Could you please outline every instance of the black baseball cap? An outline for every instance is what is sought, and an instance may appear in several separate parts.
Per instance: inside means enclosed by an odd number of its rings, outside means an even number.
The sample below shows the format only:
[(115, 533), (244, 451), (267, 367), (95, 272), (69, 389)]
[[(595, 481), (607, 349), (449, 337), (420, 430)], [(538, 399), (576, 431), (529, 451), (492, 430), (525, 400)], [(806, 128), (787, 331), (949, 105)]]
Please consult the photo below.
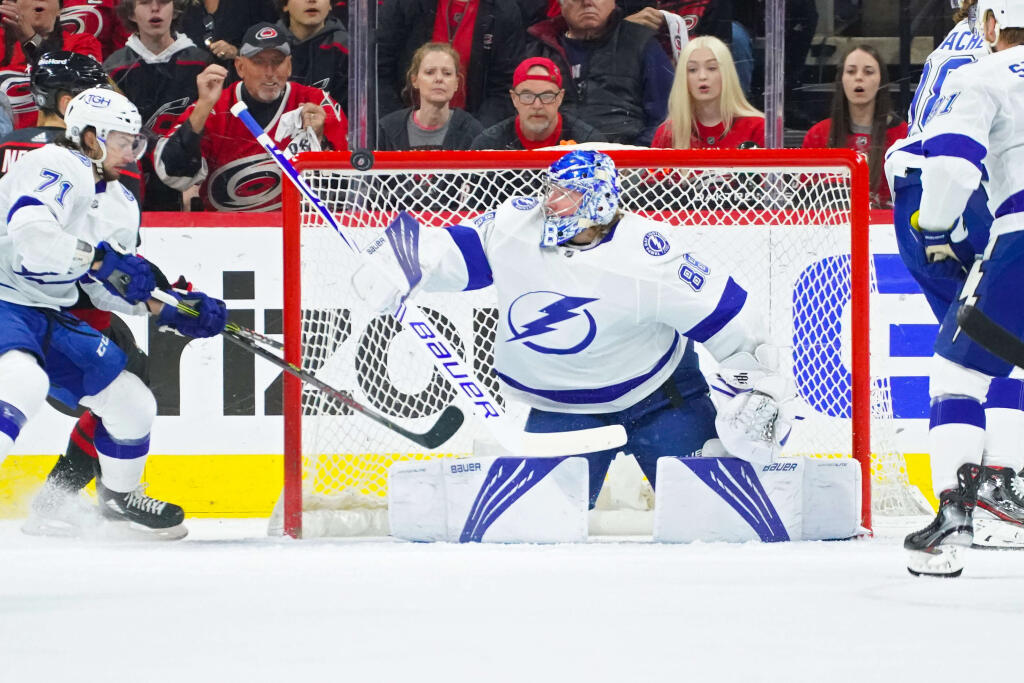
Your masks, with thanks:
[(290, 55), (290, 45), (280, 28), (271, 23), (263, 22), (254, 25), (247, 30), (243, 38), (242, 45), (238, 54), (243, 57), (250, 57), (265, 49), (274, 49), (285, 55)]

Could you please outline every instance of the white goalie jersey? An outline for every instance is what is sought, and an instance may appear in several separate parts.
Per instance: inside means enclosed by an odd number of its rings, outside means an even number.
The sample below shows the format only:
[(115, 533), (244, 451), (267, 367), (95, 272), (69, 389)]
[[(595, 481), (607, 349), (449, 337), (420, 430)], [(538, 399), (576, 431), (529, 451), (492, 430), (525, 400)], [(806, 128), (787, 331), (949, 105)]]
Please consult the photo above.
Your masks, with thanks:
[[(13, 170), (0, 179), (0, 204), (7, 218), (0, 227), (0, 299), (28, 306), (59, 308), (73, 305), (78, 299), (77, 283), (91, 265), (75, 258), (80, 240), (93, 246), (105, 241), (133, 253), (137, 245), (140, 211), (135, 198), (117, 181), (95, 183), (91, 161), (79, 153), (56, 145), (46, 145), (21, 157)], [(133, 306), (110, 294), (96, 281), (81, 284), (96, 306), (103, 309), (131, 313), (144, 312), (144, 305)]]
[(651, 393), (670, 377), (682, 357), (688, 338), (702, 343), (718, 360), (753, 347), (745, 307), (747, 292), (724, 268), (703, 256), (688, 252), (669, 232), (670, 226), (627, 213), (595, 247), (582, 249), (574, 247), (540, 248), (539, 241), (544, 214), (538, 198), (518, 196), (468, 224), (422, 232), (419, 252), (425, 278), (419, 286), (426, 291), (459, 291), (495, 284), (499, 314), (495, 343), (495, 368), (508, 393), (536, 408), (567, 413), (606, 413), (626, 409)]

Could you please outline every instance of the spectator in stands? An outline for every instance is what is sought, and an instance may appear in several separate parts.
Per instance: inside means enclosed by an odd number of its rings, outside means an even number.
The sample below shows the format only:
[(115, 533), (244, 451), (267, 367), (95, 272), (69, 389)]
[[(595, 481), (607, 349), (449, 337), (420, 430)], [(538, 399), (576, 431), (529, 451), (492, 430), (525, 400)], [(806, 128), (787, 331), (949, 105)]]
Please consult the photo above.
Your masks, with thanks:
[(230, 67), (237, 56), (243, 35), (252, 26), (261, 22), (275, 22), (280, 16), (272, 0), (194, 0), (182, 16), (182, 30), (196, 45), (208, 49), (216, 61), (223, 66)]
[(637, 23), (624, 21), (613, 0), (562, 0), (562, 16), (534, 24), (528, 30), (532, 40), (527, 49), (530, 56), (543, 56), (552, 60), (567, 78), (563, 113), (581, 118), (595, 127), (611, 142), (644, 145), (649, 145), (656, 128), (665, 119), (667, 99), (673, 76), (672, 64), (656, 39), (654, 31)]
[(3, 27), (3, 53), (0, 57), (0, 71), (3, 91), (9, 98), (15, 117), (15, 128), (23, 128), (35, 125), (38, 109), (32, 100), (29, 90), (28, 68), (38, 55), (47, 52), (66, 50), (91, 56), (98, 61), (102, 61), (102, 48), (93, 35), (69, 33), (65, 31), (59, 20), (60, 0), (4, 0), (0, 5), (0, 17)]
[(463, 108), (486, 127), (514, 113), (507, 96), (515, 67), (522, 58), (525, 38), (520, 10), (513, 0), (384, 0), (378, 12), (377, 43), (378, 109), (381, 115), (401, 109), (400, 96), (413, 54), (423, 43), (432, 42), (449, 42), (459, 55), (460, 72), (466, 74), (465, 87), (459, 89), (451, 103), (452, 108)]
[[(208, 51), (195, 45), (191, 39), (179, 32), (181, 16), (188, 5), (188, 0), (120, 0), (117, 10), (119, 18), (131, 33), (125, 46), (110, 56), (104, 66), (117, 87), (137, 106), (143, 121), (143, 129), (150, 141), (151, 150), (157, 140), (171, 131), (180, 117), (197, 98), (196, 79), (211, 60)], [(146, 191), (142, 209), (158, 211), (179, 211), (183, 209), (181, 193), (165, 185), (154, 172), (151, 155), (146, 154), (142, 160)]]
[(250, 28), (245, 35), (235, 65), (242, 81), (225, 89), (226, 68), (212, 63), (197, 78), (198, 100), (180, 117), (178, 127), (168, 136), (159, 141), (154, 152), (154, 165), (161, 180), (181, 192), (202, 182), (200, 196), (208, 210), (227, 211), (268, 211), (281, 209), (281, 177), (276, 165), (230, 109), (238, 101), (245, 102), (256, 121), (279, 142), (287, 155), (309, 150), (346, 148), (345, 134), (347, 122), (338, 105), (322, 90), (289, 81), (291, 73), (290, 47), (283, 33), (271, 23), (260, 23)]
[(319, 88), (326, 92), (347, 111), (348, 87), (349, 35), (342, 22), (330, 14), (332, 0), (277, 0), (282, 14), (278, 26), (289, 40), (293, 65), (291, 79), (301, 84)]
[(889, 80), (886, 65), (873, 46), (863, 44), (852, 47), (841, 60), (842, 67), (837, 75), (830, 118), (815, 124), (806, 134), (802, 147), (807, 148), (850, 148), (867, 156), (870, 173), (871, 203), (874, 208), (890, 208), (892, 204), (890, 191), (883, 172), (884, 152), (897, 140), (907, 136), (907, 124), (893, 110), (888, 86)]
[(605, 138), (596, 128), (573, 116), (558, 113), (564, 97), (562, 76), (555, 63), (543, 56), (525, 59), (514, 72), (513, 89), (509, 92), (518, 114), (484, 130), (473, 142), (472, 149), (496, 149), (529, 150), (566, 143), (604, 142)]
[(124, 45), (129, 35), (116, 15), (116, 8), (121, 0), (63, 0), (60, 18), (65, 32), (93, 35), (100, 43), (104, 60)]
[(406, 90), (415, 107), (403, 109), (384, 116), (379, 123), (378, 150), (386, 151), (422, 150), (427, 149), (466, 150), (482, 128), (481, 124), (463, 110), (450, 108), (450, 103), (460, 85), (461, 76), (458, 53), (447, 43), (431, 42), (422, 46), (414, 53), (407, 77)]
[(728, 47), (717, 38), (703, 35), (690, 41), (682, 51), (669, 99), (669, 116), (654, 135), (652, 146), (660, 148), (734, 148), (751, 146), (764, 147), (764, 115), (749, 103), (741, 90)]

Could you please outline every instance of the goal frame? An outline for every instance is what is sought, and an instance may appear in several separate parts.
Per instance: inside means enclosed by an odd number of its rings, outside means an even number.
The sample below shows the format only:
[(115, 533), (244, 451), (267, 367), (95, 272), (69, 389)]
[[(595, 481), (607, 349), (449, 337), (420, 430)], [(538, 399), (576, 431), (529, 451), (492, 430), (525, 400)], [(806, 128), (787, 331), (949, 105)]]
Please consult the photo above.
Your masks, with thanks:
[[(852, 456), (859, 462), (862, 476), (862, 527), (871, 530), (871, 420), (869, 194), (869, 169), (863, 156), (848, 149), (718, 149), (696, 150), (653, 149), (602, 149), (618, 164), (650, 167), (677, 166), (720, 169), (732, 166), (798, 168), (846, 167), (850, 174), (851, 334), (851, 432)], [(461, 171), (542, 168), (564, 155), (562, 150), (543, 151), (447, 151), (381, 152), (372, 154), (372, 168), (398, 171), (437, 168)], [(301, 195), (293, 184), (282, 178), (283, 242), (283, 319), (285, 360), (300, 367), (302, 361), (301, 334)], [(283, 524), (285, 534), (300, 539), (302, 532), (302, 382), (287, 372), (283, 378), (284, 463)], [(296, 170), (358, 170), (349, 152), (305, 152), (292, 160)]]

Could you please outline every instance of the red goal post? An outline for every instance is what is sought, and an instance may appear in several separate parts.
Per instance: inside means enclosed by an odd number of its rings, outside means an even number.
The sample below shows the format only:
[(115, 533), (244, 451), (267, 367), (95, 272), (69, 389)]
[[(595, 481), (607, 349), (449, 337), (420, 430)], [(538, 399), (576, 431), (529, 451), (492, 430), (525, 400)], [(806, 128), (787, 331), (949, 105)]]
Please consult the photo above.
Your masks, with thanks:
[[(895, 501), (907, 486), (905, 465), (892, 444), (875, 445), (876, 463), (872, 466), (872, 431), (893, 429), (887, 379), (872, 376), (870, 324), (873, 283), (869, 250), (869, 196), (867, 163), (851, 150), (670, 150), (608, 149), (623, 178), (623, 207), (674, 225), (684, 239), (707, 240), (716, 257), (736, 257), (740, 276), (760, 269), (762, 261), (789, 263), (787, 279), (775, 276), (774, 264), (746, 288), (764, 299), (769, 329), (794, 346), (794, 371), (807, 372), (802, 383), (820, 382), (821, 389), (808, 390), (828, 422), (843, 422), (839, 437), (826, 436), (806, 447), (815, 455), (850, 455), (860, 461), (863, 477), (863, 526), (871, 526), (872, 483), (893, 488)], [(290, 183), (284, 182), (284, 339), (286, 359), (395, 419), (423, 424), (452, 401), (418, 366), (430, 363), (404, 358), (399, 337), (378, 318), (361, 318), (351, 298), (344, 296), (347, 247), (317, 217)], [(401, 210), (409, 211), (426, 227), (441, 227), (477, 217), (511, 194), (538, 194), (544, 169), (564, 150), (525, 152), (434, 152), (376, 153), (369, 171), (354, 170), (349, 153), (305, 153), (294, 164), (334, 214), (347, 235), (364, 246)], [(474, 423), (469, 409), (461, 443), (429, 454), (400, 437), (324, 401), (288, 374), (284, 377), (285, 479), (282, 522), (285, 533), (302, 535), (304, 510), (380, 509), (387, 504), (382, 478), (388, 464), (398, 459), (466, 454), (472, 450)], [(464, 350), (498, 390), (488, 360), (486, 324), (479, 312), (488, 306), (477, 299), (466, 323), (449, 326), (454, 336), (472, 337), (477, 343), (464, 342)], [(453, 320), (465, 294), (456, 293), (417, 303)], [(820, 371), (801, 361), (797, 344), (807, 344), (812, 361), (826, 347), (832, 355)], [(808, 302), (799, 302), (785, 288), (804, 287), (808, 271), (823, 279), (812, 287)], [(808, 330), (790, 332), (786, 316), (795, 317), (798, 308)], [(798, 260), (806, 254), (829, 266), (820, 273)], [(814, 328), (816, 319), (827, 328), (820, 339)], [(887, 507), (907, 506), (898, 500)]]

